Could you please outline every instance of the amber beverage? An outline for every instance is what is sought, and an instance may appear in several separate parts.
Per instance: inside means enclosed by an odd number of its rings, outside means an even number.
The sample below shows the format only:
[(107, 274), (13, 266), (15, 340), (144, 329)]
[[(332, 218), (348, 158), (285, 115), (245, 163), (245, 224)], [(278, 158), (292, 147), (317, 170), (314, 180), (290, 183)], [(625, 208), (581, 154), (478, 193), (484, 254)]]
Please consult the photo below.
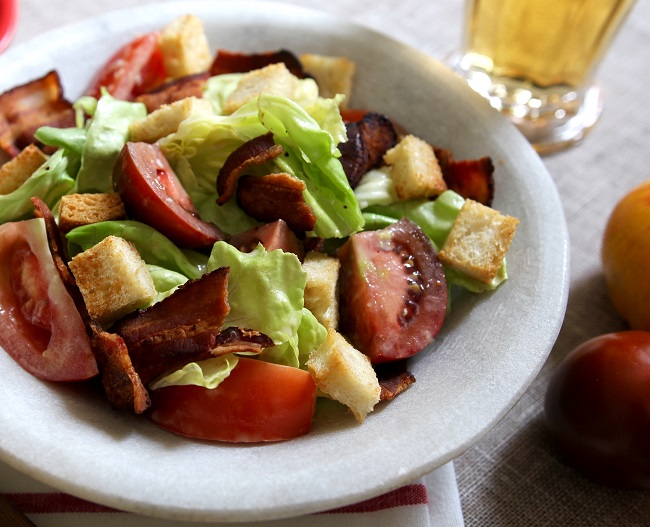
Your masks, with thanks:
[(565, 144), (580, 140), (584, 134), (596, 121), (602, 109), (602, 95), (597, 85), (593, 84), (594, 72), (636, 0), (466, 0), (466, 13), (464, 46), (455, 66), (466, 78), (472, 87), (487, 98), (494, 107), (509, 115), (539, 150), (553, 150)]

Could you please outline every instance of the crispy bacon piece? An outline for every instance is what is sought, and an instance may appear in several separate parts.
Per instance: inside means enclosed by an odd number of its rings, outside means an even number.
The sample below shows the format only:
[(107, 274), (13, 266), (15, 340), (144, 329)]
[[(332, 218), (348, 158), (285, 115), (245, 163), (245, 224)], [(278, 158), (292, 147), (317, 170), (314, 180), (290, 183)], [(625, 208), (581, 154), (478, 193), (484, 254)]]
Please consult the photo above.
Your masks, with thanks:
[(68, 287), (76, 287), (76, 282), (66, 263), (66, 256), (63, 249), (63, 245), (61, 235), (52, 213), (47, 205), (39, 197), (32, 197), (31, 200), (35, 208), (34, 216), (44, 218), (46, 231), (51, 251), (55, 265), (64, 284)]
[(92, 347), (101, 372), (102, 383), (111, 406), (119, 410), (134, 410), (136, 414), (143, 413), (150, 405), (150, 398), (147, 390), (133, 367), (126, 344), (120, 336), (103, 330), (100, 325), (94, 322), (89, 322), (92, 333), (91, 340)]
[(21, 150), (32, 143), (38, 143), (34, 137), (34, 132), (41, 126), (69, 127), (75, 125), (75, 116), (72, 104), (63, 97), (63, 91), (57, 71), (51, 71), (44, 76), (13, 88), (0, 95), (0, 148), (13, 158)]
[(305, 254), (303, 243), (288, 226), (284, 220), (281, 219), (274, 222), (255, 227), (234, 235), (229, 239), (229, 243), (238, 249), (243, 252), (252, 252), (260, 242), (267, 251), (272, 251), (277, 249), (281, 249), (285, 252), (292, 252), (302, 261)]
[(402, 360), (375, 365), (374, 366), (381, 389), (380, 396), (381, 401), (391, 400), (404, 391), (415, 382), (415, 378), (412, 373), (406, 369), (406, 361)]
[(291, 230), (295, 232), (313, 231), (316, 221), (316, 217), (312, 209), (305, 201), (302, 193), (306, 187), (304, 182), (286, 173), (276, 173), (257, 177), (247, 175), (240, 177), (237, 192), (238, 203), (243, 210), (256, 220), (267, 223), (282, 219), (286, 222)]
[(204, 87), (210, 75), (206, 72), (182, 77), (170, 81), (148, 92), (139, 95), (133, 99), (137, 102), (142, 102), (146, 107), (149, 113), (159, 108), (165, 104), (170, 104), (174, 102), (191, 96), (202, 97)]
[(269, 51), (258, 53), (250, 53), (230, 51), (221, 49), (218, 50), (210, 69), (210, 75), (217, 75), (231, 73), (243, 73), (262, 68), (271, 64), (283, 62), (291, 73), (298, 78), (305, 78), (306, 76), (300, 61), (292, 52), (283, 49), (275, 51)]
[(360, 121), (347, 123), (346, 127), (348, 140), (344, 143), (339, 144), (338, 147), (342, 155), (340, 159), (349, 182), (352, 188), (356, 187), (363, 175), (369, 170), (381, 164), (384, 154), (397, 143), (398, 137), (396, 130), (392, 122), (386, 116), (372, 112), (366, 112)]
[(440, 165), (447, 187), (467, 199), (472, 199), (490, 207), (494, 196), (494, 166), (491, 158), (486, 156), (479, 159), (456, 161), (449, 150), (434, 147), (434, 151)]
[(243, 173), (246, 170), (252, 166), (259, 165), (263, 163), (276, 158), (281, 154), (283, 150), (282, 146), (274, 143), (273, 135), (270, 131), (269, 133), (254, 138), (246, 142), (231, 153), (226, 160), (219, 172), (217, 180), (217, 191), (219, 194), (217, 201), (217, 205), (224, 205), (235, 193), (238, 179)]
[(190, 362), (202, 360), (232, 352), (242, 351), (260, 353), (264, 347), (273, 347), (273, 341), (266, 336), (255, 331), (233, 328), (221, 331), (221, 327), (229, 310), (227, 299), (227, 280), (230, 268), (223, 267), (188, 282), (179, 288), (170, 296), (149, 308), (126, 316), (115, 324), (111, 330), (123, 338), (134, 368), (145, 385), (167, 371), (179, 368)]

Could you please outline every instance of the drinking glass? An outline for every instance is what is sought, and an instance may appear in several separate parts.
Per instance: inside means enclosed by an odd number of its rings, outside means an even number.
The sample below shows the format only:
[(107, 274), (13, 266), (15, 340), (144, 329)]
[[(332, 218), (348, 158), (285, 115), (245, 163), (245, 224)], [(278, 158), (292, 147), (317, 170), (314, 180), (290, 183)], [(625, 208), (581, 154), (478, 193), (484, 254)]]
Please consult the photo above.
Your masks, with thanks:
[(598, 120), (603, 108), (603, 93), (594, 76), (596, 69), (636, 0), (466, 0), (464, 36), (462, 48), (453, 61), (453, 68), (462, 75), (473, 89), (487, 99), (491, 105), (510, 118), (540, 153), (548, 153), (580, 141)]

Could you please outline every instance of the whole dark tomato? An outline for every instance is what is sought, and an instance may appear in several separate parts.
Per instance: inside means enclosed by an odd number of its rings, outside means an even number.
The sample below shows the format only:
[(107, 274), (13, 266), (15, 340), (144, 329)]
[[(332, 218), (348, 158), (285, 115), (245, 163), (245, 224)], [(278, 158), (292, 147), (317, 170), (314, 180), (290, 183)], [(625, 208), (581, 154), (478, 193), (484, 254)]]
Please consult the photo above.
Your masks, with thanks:
[(589, 477), (606, 485), (627, 488), (650, 488), (650, 332), (638, 331), (624, 331), (603, 335), (584, 342), (567, 356), (554, 373), (547, 391), (545, 403), (546, 420), (552, 443), (562, 459)]

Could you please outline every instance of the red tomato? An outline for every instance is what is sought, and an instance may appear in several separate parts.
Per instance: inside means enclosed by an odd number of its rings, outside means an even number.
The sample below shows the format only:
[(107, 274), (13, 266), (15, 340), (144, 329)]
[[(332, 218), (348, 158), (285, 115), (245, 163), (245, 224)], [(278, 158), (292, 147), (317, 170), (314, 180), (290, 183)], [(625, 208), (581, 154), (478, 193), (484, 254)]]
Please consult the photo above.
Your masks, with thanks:
[(446, 315), (448, 292), (443, 268), (433, 244), (419, 226), (405, 218), (383, 229), (354, 234), (339, 250), (337, 254), (340, 260), (339, 290), (340, 330), (354, 346), (369, 357), (374, 364), (407, 358), (419, 352), (427, 346), (439, 332)]
[(23, 368), (39, 378), (54, 381), (73, 381), (87, 379), (97, 374), (97, 367), (83, 320), (60, 277), (51, 257), (43, 220), (34, 219), (0, 225), (0, 344)]
[(113, 186), (120, 195), (130, 217), (147, 224), (161, 232), (179, 246), (194, 249), (210, 249), (215, 242), (224, 238), (223, 233), (213, 224), (201, 220), (189, 196), (163, 154), (159, 146), (142, 142), (136, 143), (128, 142), (123, 148), (114, 166), (113, 177)]
[(136, 38), (118, 50), (97, 73), (86, 90), (86, 94), (98, 98), (101, 93), (100, 89), (104, 86), (113, 97), (120, 99), (129, 100), (139, 94), (149, 90), (164, 82), (166, 75), (162, 53), (159, 45), (157, 32), (151, 32)]
[(314, 411), (317, 389), (310, 374), (304, 370), (270, 363), (254, 359), (239, 358), (239, 362), (227, 378), (215, 390), (193, 385), (163, 387), (151, 392), (152, 405), (151, 420), (166, 430), (185, 436), (211, 440), (234, 442), (253, 442), (287, 440), (309, 433)]
[(571, 352), (555, 371), (548, 388), (545, 403), (546, 420), (552, 441), (559, 455), (568, 463), (594, 479), (608, 485), (632, 488), (650, 488), (650, 332), (625, 331), (600, 336), (587, 341)]

